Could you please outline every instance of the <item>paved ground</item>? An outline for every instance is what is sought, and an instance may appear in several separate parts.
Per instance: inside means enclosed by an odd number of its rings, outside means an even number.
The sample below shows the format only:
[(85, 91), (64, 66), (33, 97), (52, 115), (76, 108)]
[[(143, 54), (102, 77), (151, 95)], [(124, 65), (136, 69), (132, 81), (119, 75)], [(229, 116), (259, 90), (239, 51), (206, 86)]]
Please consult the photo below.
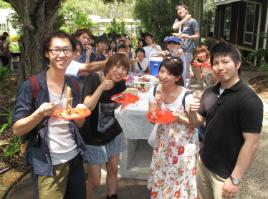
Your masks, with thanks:
[[(263, 127), (261, 138), (260, 146), (257, 152), (256, 157), (251, 167), (247, 173), (243, 180), (241, 191), (241, 199), (268, 199), (268, 150), (268, 104), (265, 104), (265, 111)], [(120, 199), (149, 199), (149, 193), (146, 188), (146, 181), (141, 180), (121, 179), (119, 181), (119, 189), (118, 191)], [(33, 198), (32, 191), (32, 183), (30, 175), (26, 175), (13, 189), (7, 198), (14, 199), (28, 199)], [(102, 179), (102, 185), (98, 190), (96, 195), (96, 199), (105, 199), (105, 181), (106, 180)], [(248, 80), (255, 75), (251, 73), (250, 75), (245, 74), (245, 80)]]

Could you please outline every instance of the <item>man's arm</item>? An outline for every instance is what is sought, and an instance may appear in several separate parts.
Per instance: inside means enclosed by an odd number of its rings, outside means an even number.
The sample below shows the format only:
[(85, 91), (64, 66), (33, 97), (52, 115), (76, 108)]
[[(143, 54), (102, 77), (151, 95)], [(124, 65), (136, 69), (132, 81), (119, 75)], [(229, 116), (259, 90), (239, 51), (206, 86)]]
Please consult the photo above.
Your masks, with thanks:
[(107, 58), (106, 60), (93, 62), (81, 64), (79, 70), (79, 72), (81, 76), (85, 76), (92, 72), (96, 71), (100, 71), (100, 70), (104, 69), (105, 66), (108, 60)]
[[(233, 179), (241, 179), (244, 175), (245, 173), (248, 169), (254, 157), (259, 144), (260, 134), (256, 133), (243, 132), (243, 136), (245, 141), (239, 153), (237, 161), (234, 169), (231, 175)], [(225, 180), (222, 190), (223, 192), (223, 196), (232, 197), (236, 195), (240, 188), (239, 185), (235, 185), (231, 182), (230, 178), (229, 178)]]
[(181, 26), (182, 25), (189, 19), (191, 18), (191, 15), (187, 14), (189, 15), (186, 15), (184, 19), (180, 20), (175, 20), (175, 22), (173, 24), (172, 29), (175, 31), (179, 30), (179, 29)]
[(195, 34), (194, 35), (190, 35), (189, 38), (194, 40), (198, 40), (200, 37), (200, 33), (199, 32), (195, 32)]
[(244, 134), (243, 132), (243, 136), (245, 140), (245, 141), (240, 151), (235, 168), (234, 169), (231, 176), (236, 179), (238, 179), (242, 178), (242, 177), (248, 169), (253, 159), (259, 144), (260, 134), (256, 133), (251, 133), (245, 132)]
[(42, 121), (45, 117), (50, 116), (53, 112), (55, 108), (55, 105), (51, 103), (47, 103), (45, 102), (35, 111), (30, 115), (24, 118), (17, 120), (14, 124), (12, 128), (15, 135), (20, 136), (24, 135), (28, 133)]
[(195, 34), (193, 35), (186, 34), (180, 33), (173, 33), (171, 34), (179, 38), (185, 39), (189, 39), (198, 40), (200, 36), (200, 33), (199, 32), (195, 32)]

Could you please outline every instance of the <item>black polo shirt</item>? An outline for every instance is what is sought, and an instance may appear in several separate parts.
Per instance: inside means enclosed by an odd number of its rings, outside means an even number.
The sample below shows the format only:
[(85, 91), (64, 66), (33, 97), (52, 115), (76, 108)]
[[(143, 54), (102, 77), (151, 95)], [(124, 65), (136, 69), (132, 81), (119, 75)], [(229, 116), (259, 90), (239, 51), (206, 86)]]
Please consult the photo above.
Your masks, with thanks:
[(260, 133), (262, 127), (263, 111), (263, 103), (253, 90), (246, 84), (240, 81), (230, 88), (225, 90), (221, 95), (219, 94), (220, 84), (207, 89), (202, 96), (199, 114), (206, 118), (206, 127), (204, 144), (200, 154), (202, 161), (207, 168), (218, 175), (224, 178), (228, 178), (231, 174), (235, 166), (239, 153), (244, 142), (242, 132), (256, 133)]

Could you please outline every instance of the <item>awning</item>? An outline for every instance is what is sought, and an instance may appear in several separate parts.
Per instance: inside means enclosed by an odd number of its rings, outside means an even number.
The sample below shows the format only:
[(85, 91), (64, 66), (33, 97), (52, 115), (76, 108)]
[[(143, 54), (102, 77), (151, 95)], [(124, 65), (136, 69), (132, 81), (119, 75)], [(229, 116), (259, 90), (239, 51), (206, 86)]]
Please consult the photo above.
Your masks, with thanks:
[(244, 0), (214, 0), (214, 1), (217, 7), (217, 5), (220, 5), (227, 4), (235, 2), (237, 2), (241, 1), (241, 2)]

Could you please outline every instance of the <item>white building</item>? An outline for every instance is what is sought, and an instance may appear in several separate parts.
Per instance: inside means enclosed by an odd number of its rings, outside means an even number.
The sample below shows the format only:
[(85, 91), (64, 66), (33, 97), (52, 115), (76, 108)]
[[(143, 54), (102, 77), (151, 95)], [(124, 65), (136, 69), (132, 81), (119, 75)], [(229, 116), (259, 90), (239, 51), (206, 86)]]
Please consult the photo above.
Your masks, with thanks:
[[(96, 26), (92, 29), (94, 29), (93, 31), (97, 33), (99, 35), (104, 33), (106, 29), (107, 26), (111, 23), (113, 19), (109, 18), (102, 18), (99, 16), (94, 15), (90, 15), (89, 17)], [(135, 34), (137, 29), (140, 25), (140, 20), (135, 20), (131, 18), (126, 18), (122, 20), (125, 24), (126, 29), (129, 35), (131, 35)], [(116, 21), (118, 22), (122, 21), (117, 19)]]
[(16, 35), (16, 32), (12, 27), (9, 21), (10, 16), (13, 12), (14, 14), (14, 10), (10, 9), (0, 9), (0, 34), (4, 32), (9, 32), (10, 35)]

